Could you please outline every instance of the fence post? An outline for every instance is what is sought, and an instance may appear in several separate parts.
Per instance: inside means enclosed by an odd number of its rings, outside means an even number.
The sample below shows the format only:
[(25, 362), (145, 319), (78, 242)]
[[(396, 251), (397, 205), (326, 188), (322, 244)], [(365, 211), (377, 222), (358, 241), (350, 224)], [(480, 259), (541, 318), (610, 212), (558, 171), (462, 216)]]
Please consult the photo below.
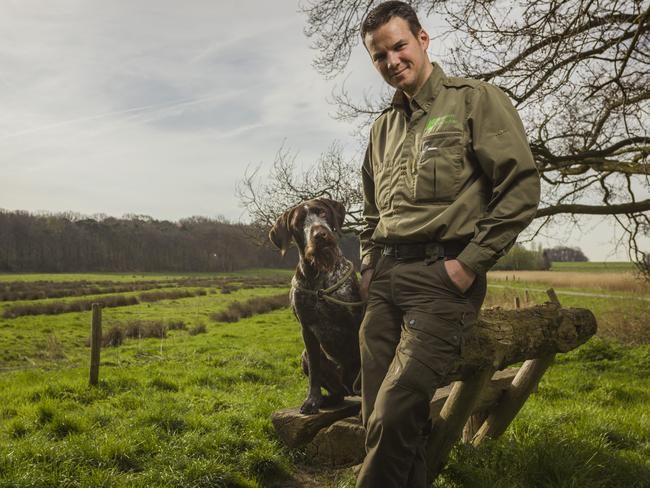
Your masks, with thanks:
[(90, 376), (89, 384), (95, 387), (98, 383), (102, 333), (101, 326), (101, 305), (98, 303), (92, 303), (92, 316), (91, 339), (90, 343), (91, 347)]

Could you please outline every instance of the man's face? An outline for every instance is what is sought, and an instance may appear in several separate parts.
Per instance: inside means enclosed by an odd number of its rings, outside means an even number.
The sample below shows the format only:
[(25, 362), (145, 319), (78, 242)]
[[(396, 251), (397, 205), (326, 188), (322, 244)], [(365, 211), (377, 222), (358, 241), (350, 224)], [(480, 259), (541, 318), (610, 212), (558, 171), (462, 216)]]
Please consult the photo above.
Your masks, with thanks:
[(400, 89), (412, 97), (426, 81), (432, 69), (426, 52), (429, 42), (428, 34), (422, 29), (417, 37), (413, 35), (406, 20), (400, 17), (393, 17), (388, 22), (377, 29), (366, 34), (364, 43), (370, 55), (373, 64), (387, 83), (396, 89)]

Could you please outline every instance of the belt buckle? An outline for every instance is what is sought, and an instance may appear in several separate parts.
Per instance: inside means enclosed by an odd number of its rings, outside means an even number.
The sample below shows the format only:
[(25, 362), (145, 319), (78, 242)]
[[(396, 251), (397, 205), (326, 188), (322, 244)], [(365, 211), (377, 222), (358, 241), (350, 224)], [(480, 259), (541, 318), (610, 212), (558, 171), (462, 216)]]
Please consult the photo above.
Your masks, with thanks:
[(384, 244), (384, 246), (382, 252), (383, 255), (388, 256), (394, 257), (396, 252), (396, 250), (395, 246), (388, 244)]
[(429, 265), (430, 264), (437, 261), (440, 257), (444, 257), (444, 248), (440, 244), (436, 243), (431, 243), (426, 245), (425, 250), (425, 264)]

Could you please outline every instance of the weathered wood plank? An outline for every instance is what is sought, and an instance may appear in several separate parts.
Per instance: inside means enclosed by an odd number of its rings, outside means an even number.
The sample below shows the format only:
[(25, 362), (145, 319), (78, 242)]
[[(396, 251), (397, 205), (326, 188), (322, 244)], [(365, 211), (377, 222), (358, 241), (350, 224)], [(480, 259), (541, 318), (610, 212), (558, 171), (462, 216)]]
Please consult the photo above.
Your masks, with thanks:
[(453, 386), (450, 394), (442, 409), (438, 418), (434, 421), (427, 445), (427, 459), (428, 477), (433, 480), (445, 464), (452, 447), (461, 435), (464, 426), (477, 405), (481, 395), (493, 374), (493, 370), (485, 370), (479, 372), (467, 380), (456, 382)]
[(555, 354), (551, 354), (542, 358), (526, 361), (521, 367), (510, 388), (505, 391), (502, 398), (491, 410), (485, 421), (472, 440), (472, 445), (478, 445), (487, 438), (495, 438), (501, 435), (512, 421), (520, 410), (525, 402), (537, 385), (542, 376), (554, 360)]

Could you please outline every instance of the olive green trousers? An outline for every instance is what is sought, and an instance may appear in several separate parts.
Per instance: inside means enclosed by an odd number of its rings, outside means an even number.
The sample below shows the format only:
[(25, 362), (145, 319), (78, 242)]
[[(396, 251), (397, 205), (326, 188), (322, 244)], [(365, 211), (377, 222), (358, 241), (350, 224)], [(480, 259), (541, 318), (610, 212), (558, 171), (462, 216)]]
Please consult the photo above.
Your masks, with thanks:
[(401, 261), (389, 256), (382, 256), (373, 272), (366, 312), (360, 329), (362, 417), (366, 432), (366, 457), (359, 473), (356, 486), (360, 488), (422, 488), (426, 486), (426, 466), (425, 455), (426, 439), (430, 429), (430, 403), (435, 389), (449, 383), (449, 375), (459, 367), (463, 343), (463, 337), (475, 323), (486, 292), (486, 277), (479, 274), (467, 292), (461, 292), (451, 280), (444, 267), (443, 259), (433, 262), (422, 260)]

